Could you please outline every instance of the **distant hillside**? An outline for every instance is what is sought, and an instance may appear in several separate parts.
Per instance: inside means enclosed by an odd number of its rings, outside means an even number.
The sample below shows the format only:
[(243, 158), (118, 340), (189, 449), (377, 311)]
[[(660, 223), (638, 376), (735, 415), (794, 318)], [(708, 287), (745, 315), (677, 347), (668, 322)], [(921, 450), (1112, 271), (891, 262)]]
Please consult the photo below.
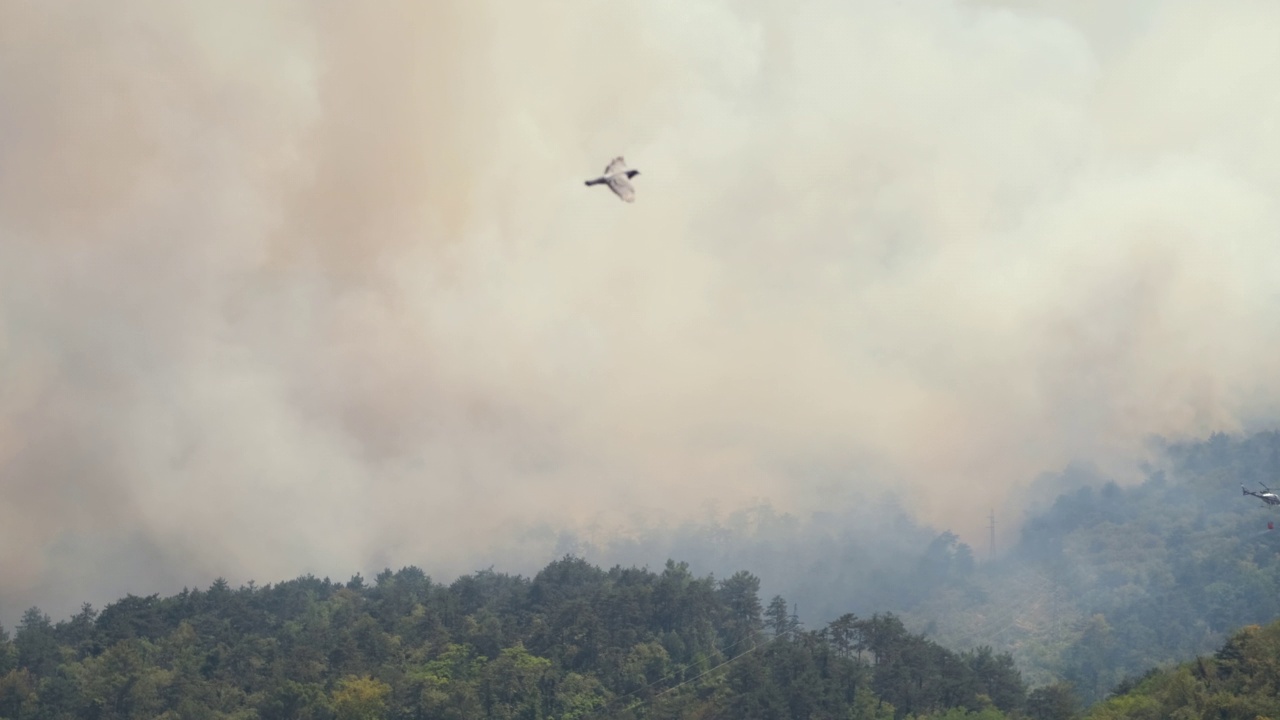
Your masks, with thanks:
[(1086, 717), (1090, 720), (1162, 720), (1166, 718), (1232, 720), (1251, 720), (1280, 717), (1280, 621), (1264, 627), (1249, 626), (1236, 633), (1211, 657), (1202, 657), (1174, 668), (1150, 673), (1139, 680), (1127, 683), (1112, 697), (1092, 709)]
[(1215, 436), (1199, 441), (1164, 445), (1141, 483), (1121, 486), (1084, 465), (1039, 477), (1028, 490), (1028, 517), (1015, 544), (994, 561), (979, 561), (972, 549), (944, 529), (916, 525), (902, 505), (886, 498), (863, 498), (804, 518), (761, 509), (733, 516), (726, 523), (651, 533), (619, 551), (584, 548), (589, 557), (640, 563), (662, 551), (687, 559), (701, 571), (721, 574), (742, 567), (759, 574), (769, 591), (796, 600), (801, 618), (817, 627), (844, 613), (897, 612), (907, 627), (949, 647), (967, 651), (986, 645), (1012, 654), (1031, 686), (1070, 682), (1086, 703), (1100, 699), (1123, 678), (1214, 651), (1236, 627), (1269, 622), (1280, 614), (1280, 531), (1267, 531), (1268, 520), (1280, 523), (1280, 511), (1240, 492), (1240, 485), (1280, 484), (1280, 434), (1269, 432), (1243, 437)]
[[(1280, 616), (1280, 532), (1266, 530), (1280, 512), (1240, 493), (1240, 485), (1268, 482), (1280, 463), (1280, 434), (1263, 434), (1170, 445), (1142, 483), (1123, 488), (1078, 466), (1041, 479), (1035, 489), (1046, 505), (1028, 521), (1016, 546), (995, 562), (980, 562), (954, 535), (905, 523), (890, 503), (800, 520), (763, 510), (736, 527), (685, 527), (674, 538), (717, 571), (720, 581), (671, 562), (660, 572), (618, 566), (606, 571), (578, 558), (556, 561), (531, 578), (482, 571), (441, 585), (413, 567), (343, 583), (306, 577), (272, 586), (231, 589), (224, 581), (166, 598), (133, 596), (56, 623), (33, 607), (11, 635), (0, 629), (0, 718), (72, 717), (293, 718), (896, 717), (1067, 718), (1077, 698), (1086, 705), (1104, 699), (1123, 679), (1211, 653), (1238, 627), (1264, 624)], [(803, 612), (779, 597), (763, 608), (758, 577), (723, 569), (734, 558), (757, 573), (753, 557), (769, 568), (769, 588), (798, 602)], [(638, 543), (629, 550), (639, 555), (653, 551)]]
[(1033, 683), (1062, 679), (1073, 683), (1086, 701), (1098, 700), (1123, 677), (1214, 650), (1234, 628), (1271, 621), (1280, 615), (1280, 531), (1268, 531), (1267, 522), (1280, 520), (1280, 511), (1241, 494), (1240, 486), (1270, 481), (1280, 469), (1280, 434), (1263, 433), (1236, 440), (1219, 434), (1205, 441), (1167, 446), (1164, 467), (1150, 470), (1142, 484), (1124, 488), (1076, 468), (1041, 482), (1046, 495), (1055, 485), (1077, 488), (1056, 497), (1051, 506), (1025, 523), (1018, 546), (1000, 561), (952, 577), (927, 599), (903, 610), (909, 625), (930, 628), (931, 637), (957, 648), (986, 643), (1012, 653)]

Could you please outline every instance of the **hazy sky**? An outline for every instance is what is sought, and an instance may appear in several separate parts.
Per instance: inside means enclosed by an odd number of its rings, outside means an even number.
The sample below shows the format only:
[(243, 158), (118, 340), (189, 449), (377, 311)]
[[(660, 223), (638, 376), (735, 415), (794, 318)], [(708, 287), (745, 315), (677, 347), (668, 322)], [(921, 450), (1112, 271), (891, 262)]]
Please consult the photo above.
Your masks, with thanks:
[[(921, 520), (980, 538), (987, 510), (1040, 472), (1079, 457), (1122, 470), (1154, 432), (1175, 437), (1270, 424), (1280, 399), (1280, 42), (1280, 5), (1273, 0), (962, 2), (947, 0), (455, 0), (366, 2), (7, 0), (0, 9), (0, 620), (8, 623), (30, 603), (63, 615), (80, 603), (206, 584), (216, 575), (261, 582), (414, 563), (434, 573), (460, 573), (503, 553), (529, 525), (615, 532), (763, 503), (801, 512), (883, 485), (914, 491)], [(634, 206), (583, 183), (619, 153), (640, 170)]]

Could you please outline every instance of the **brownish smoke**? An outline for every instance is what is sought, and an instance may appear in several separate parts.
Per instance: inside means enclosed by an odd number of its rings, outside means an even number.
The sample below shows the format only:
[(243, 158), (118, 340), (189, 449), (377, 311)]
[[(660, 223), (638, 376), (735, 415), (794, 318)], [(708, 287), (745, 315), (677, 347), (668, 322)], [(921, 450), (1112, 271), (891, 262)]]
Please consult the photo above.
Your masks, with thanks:
[[(1123, 471), (1152, 432), (1178, 436), (1245, 427), (1274, 418), (1280, 174), (1279, 100), (1271, 88), (1280, 68), (1280, 8), (1246, 0), (1209, 6), (1054, 2), (597, 2), (582, 0), (332, 3), (17, 2), (0, 4), (0, 618), (35, 602), (61, 613), (80, 601), (207, 583), (216, 574), (269, 581), (308, 571), (341, 574), (379, 562), (459, 572), (526, 523), (613, 529), (766, 500), (799, 511), (824, 502), (816, 477), (909, 490), (924, 520), (980, 533), (987, 509), (1038, 473), (1080, 457)], [(581, 185), (617, 153), (642, 170), (634, 207)]]

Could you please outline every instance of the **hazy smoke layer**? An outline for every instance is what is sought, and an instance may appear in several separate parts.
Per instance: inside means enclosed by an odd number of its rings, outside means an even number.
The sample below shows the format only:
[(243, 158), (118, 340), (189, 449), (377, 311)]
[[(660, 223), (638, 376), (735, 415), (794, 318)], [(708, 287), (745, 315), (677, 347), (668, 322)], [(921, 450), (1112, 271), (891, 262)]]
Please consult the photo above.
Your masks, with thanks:
[[(887, 483), (911, 492), (921, 518), (973, 536), (1015, 486), (1074, 457), (1123, 464), (1152, 432), (1175, 436), (1269, 421), (1278, 399), (1280, 236), (1280, 5), (1268, 0), (1142, 2), (893, 0), (447, 0), (363, 3), (14, 0), (0, 6), (0, 617), (33, 603), (62, 614), (82, 600), (207, 584), (214, 575), (261, 581), (414, 562), (436, 573), (464, 571), (514, 542), (513, 527), (635, 527), (758, 503), (803, 510)], [(642, 170), (634, 206), (581, 183), (618, 153)]]

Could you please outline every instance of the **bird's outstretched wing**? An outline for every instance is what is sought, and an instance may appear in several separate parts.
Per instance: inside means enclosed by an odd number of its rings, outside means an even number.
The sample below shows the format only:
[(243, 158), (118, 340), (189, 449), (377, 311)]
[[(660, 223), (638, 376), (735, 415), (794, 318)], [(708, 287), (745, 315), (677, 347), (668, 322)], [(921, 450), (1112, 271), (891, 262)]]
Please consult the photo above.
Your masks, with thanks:
[(626, 168), (624, 157), (620, 156), (613, 159), (606, 167), (603, 174), (607, 176), (613, 175), (621, 172), (625, 172)]
[(607, 178), (607, 182), (611, 190), (623, 200), (629, 203), (634, 202), (636, 192), (624, 173), (612, 174)]

